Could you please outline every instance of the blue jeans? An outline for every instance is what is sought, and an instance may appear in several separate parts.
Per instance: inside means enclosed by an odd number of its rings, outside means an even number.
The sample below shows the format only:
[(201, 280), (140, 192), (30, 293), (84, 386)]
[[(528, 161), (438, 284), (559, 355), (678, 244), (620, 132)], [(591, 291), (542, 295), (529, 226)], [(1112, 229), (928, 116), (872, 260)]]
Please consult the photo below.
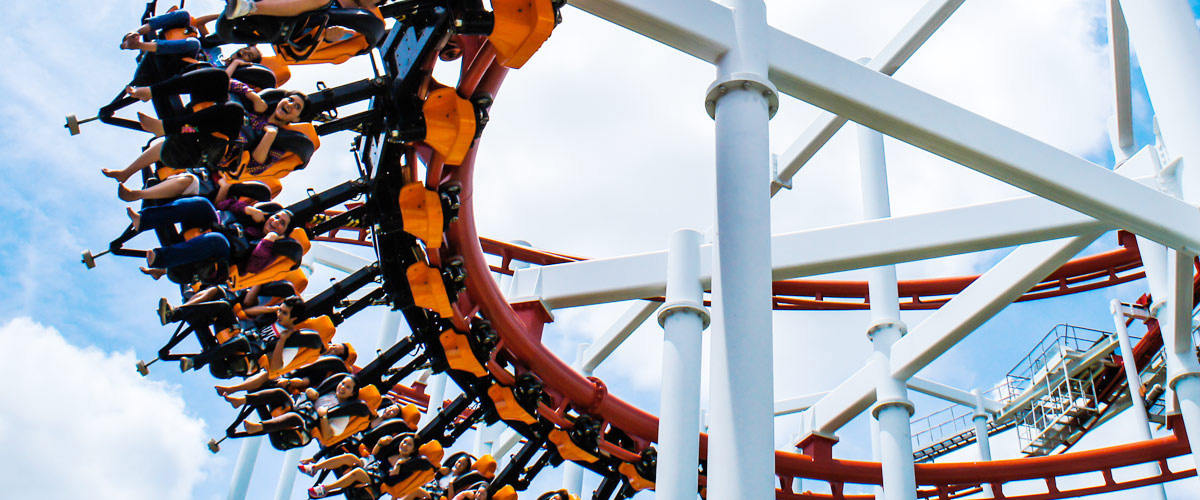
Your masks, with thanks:
[[(156, 52), (161, 55), (176, 55), (195, 56), (201, 50), (201, 42), (196, 38), (186, 38), (178, 40), (156, 40), (157, 47)], [(184, 10), (176, 10), (176, 11), (150, 18), (147, 23), (153, 30), (158, 31), (166, 29), (183, 28), (188, 27), (192, 21), (188, 12)]]
[[(211, 202), (203, 197), (180, 198), (166, 205), (147, 208), (141, 211), (141, 218), (138, 231), (165, 228), (179, 222), (184, 228), (196, 227), (201, 228), (212, 226), (218, 222), (217, 213)], [(154, 268), (164, 269), (213, 258), (220, 259), (228, 259), (230, 255), (230, 245), (225, 236), (219, 233), (206, 233), (191, 239), (155, 250)]]
[(176, 223), (182, 224), (185, 228), (196, 227), (201, 228), (208, 227), (218, 222), (218, 215), (216, 209), (208, 199), (198, 196), (194, 197), (181, 198), (164, 205), (145, 208), (140, 212), (141, 218), (138, 231), (164, 229)]
[(165, 247), (155, 249), (155, 258), (152, 267), (160, 269), (165, 269), (202, 261), (209, 259), (227, 260), (230, 255), (230, 246), (226, 237), (219, 233), (211, 232), (200, 235), (188, 240)]

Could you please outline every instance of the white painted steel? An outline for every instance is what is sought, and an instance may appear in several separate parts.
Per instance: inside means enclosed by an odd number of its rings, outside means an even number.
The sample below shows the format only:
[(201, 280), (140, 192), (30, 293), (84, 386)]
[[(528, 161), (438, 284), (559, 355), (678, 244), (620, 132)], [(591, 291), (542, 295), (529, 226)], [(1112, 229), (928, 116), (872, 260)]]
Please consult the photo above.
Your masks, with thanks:
[(429, 404), (427, 410), (421, 417), (420, 424), (422, 428), (436, 417), (441, 410), (445, 400), (448, 378), (447, 373), (432, 374), (428, 379), (425, 391), (429, 398)]
[(522, 436), (511, 428), (506, 428), (495, 441), (492, 452), (494, 458), (499, 461), (517, 444), (522, 440)]
[(982, 404), (987, 413), (998, 413), (1006, 406), (998, 401), (987, 398), (977, 401), (976, 396), (972, 393), (930, 380), (919, 377), (912, 377), (907, 381), (908, 388), (949, 402), (975, 408), (978, 403)]
[[(782, 280), (1006, 247), (1114, 229), (1109, 225), (1038, 197), (1030, 196), (916, 215), (861, 222), (779, 235), (772, 237), (773, 279)], [(516, 283), (537, 284), (541, 300), (554, 309), (659, 296), (665, 292), (666, 250), (650, 253), (545, 266), (516, 272)], [(1147, 185), (1156, 185), (1157, 158), (1152, 148), (1145, 148), (1122, 165), (1120, 172), (1125, 175), (1136, 175), (1136, 182)], [(701, 280), (707, 287), (711, 282), (711, 265), (706, 246), (702, 246)], [(596, 351), (609, 343), (598, 341)], [(603, 338), (614, 339), (612, 329)], [(860, 241), (872, 241), (872, 245), (860, 245)]]
[(328, 244), (319, 242), (315, 242), (311, 247), (307, 255), (312, 261), (346, 273), (352, 273), (373, 262), (367, 259), (343, 250), (335, 248)]
[[(783, 92), (1012, 185), (1172, 247), (1200, 253), (1200, 214), (1194, 207), (1113, 174), (1109, 170), (954, 105), (772, 27), (766, 31), (771, 46), (769, 79)], [(609, 0), (574, 1), (576, 6), (712, 63), (716, 61), (713, 46), (735, 46), (730, 10), (709, 2)], [(1200, 115), (1199, 108), (1186, 108), (1194, 115)], [(1191, 20), (1190, 14), (1176, 21)], [(1195, 56), (1179, 60), (1196, 60)]]
[(495, 425), (487, 426), (481, 424), (476, 428), (474, 440), (473, 453), (476, 457), (493, 454), (493, 448), (500, 426)]
[[(911, 377), (948, 350), (1034, 285), (1076, 255), (1099, 237), (1099, 232), (1074, 238), (1025, 245), (1016, 249), (978, 279), (931, 315), (893, 346), (891, 364), (894, 376)], [(828, 396), (806, 411), (802, 421), (806, 431), (816, 431), (832, 434), (872, 404), (876, 398), (871, 376), (878, 368), (871, 362), (832, 390)]]
[(627, 310), (597, 341), (588, 348), (580, 359), (579, 369), (590, 374), (604, 361), (639, 327), (656, 311), (659, 306), (657, 302), (637, 300)]
[[(731, 85), (715, 102), (716, 184), (716, 236), (713, 254), (715, 276), (713, 285), (714, 321), (711, 344), (710, 431), (708, 446), (708, 496), (712, 498), (771, 498), (774, 494), (773, 372), (770, 223), (769, 186), (761, 181), (769, 178), (768, 98), (753, 85)], [(717, 85), (732, 80), (752, 80), (766, 82), (768, 44), (765, 5), (762, 0), (734, 0), (733, 23), (735, 41), (717, 64)], [(706, 2), (685, 2), (692, 7)]]
[(823, 392), (776, 401), (775, 404), (775, 417), (796, 413), (804, 410), (810, 407), (826, 395), (829, 392)]
[(245, 500), (250, 482), (252, 477), (263, 438), (262, 436), (252, 436), (241, 440), (241, 448), (235, 465), (234, 474), (227, 496), (227, 500)]
[(656, 497), (665, 500), (695, 500), (698, 480), (700, 408), (700, 388), (702, 353), (702, 333), (707, 315), (703, 308), (703, 291), (699, 279), (699, 250), (703, 235), (695, 230), (677, 230), (670, 236), (666, 301), (658, 316), (664, 330), (656, 480)]
[[(989, 436), (987, 432), (987, 422), (988, 418), (986, 414), (983, 416), (975, 415), (972, 419), (975, 431), (977, 446), (981, 462), (987, 462), (992, 460)], [(982, 485), (983, 491), (983, 498), (990, 498), (994, 497), (990, 483)]]
[(1113, 136), (1114, 152), (1119, 156), (1127, 157), (1133, 154), (1134, 143), (1129, 35), (1126, 23), (1119, 0), (1107, 0), (1109, 34), (1115, 90)]
[[(907, 329), (900, 317), (897, 277), (895, 267), (890, 265), (868, 269), (868, 281), (871, 325), (867, 332), (872, 342), (877, 366), (876, 381), (877, 402), (871, 415), (878, 420), (878, 452), (883, 478), (883, 498), (887, 500), (916, 500), (916, 486), (910, 422), (914, 407), (908, 398), (905, 378), (894, 376), (890, 367), (890, 358), (893, 345), (900, 339)], [(883, 136), (870, 128), (859, 126), (858, 132), (863, 208), (864, 218), (869, 219), (885, 219), (891, 215)]]
[(275, 495), (273, 500), (287, 500), (291, 499), (295, 480), (298, 472), (297, 465), (303, 456), (304, 447), (291, 448), (285, 452)]
[[(1142, 441), (1147, 441), (1153, 438), (1142, 392), (1143, 388), (1142, 381), (1133, 356), (1133, 346), (1128, 331), (1122, 305), (1119, 300), (1113, 299), (1110, 304), (1110, 311), (1113, 315), (1114, 325), (1121, 351), (1124, 372), (1127, 380), (1127, 386), (1132, 405), (1128, 410), (1131, 414), (1134, 422), (1130, 430), (1132, 437)], [(1166, 500), (1165, 488), (1160, 484), (1144, 487), (1142, 493), (1155, 500)], [(1160, 475), (1161, 471), (1158, 464), (1146, 464), (1141, 467), (1145, 472), (1147, 477)]]
[[(921, 9), (866, 66), (887, 75), (893, 75), (958, 8), (964, 0), (930, 0)], [(781, 155), (783, 167), (778, 174), (778, 182), (772, 182), (772, 195), (777, 194), (784, 184), (789, 184), (792, 178), (836, 133), (846, 123), (846, 119), (829, 112), (822, 112), (787, 150)]]
[(377, 353), (389, 348), (397, 342), (400, 328), (404, 323), (404, 315), (400, 310), (388, 310), (385, 312), (377, 341)]
[[(1195, 139), (1200, 133), (1200, 95), (1196, 91), (1200, 84), (1200, 33), (1197, 29), (1194, 14), (1186, 0), (1121, 0), (1121, 4), (1146, 85), (1166, 147), (1170, 152), (1170, 156), (1200, 161), (1200, 144)], [(1183, 172), (1183, 200), (1191, 202), (1200, 201), (1200, 172), (1186, 169)], [(1164, 221), (1174, 222), (1167, 214), (1163, 214)], [(1197, 249), (1191, 248), (1189, 253), (1199, 253)], [(1174, 247), (1167, 242), (1155, 240)]]

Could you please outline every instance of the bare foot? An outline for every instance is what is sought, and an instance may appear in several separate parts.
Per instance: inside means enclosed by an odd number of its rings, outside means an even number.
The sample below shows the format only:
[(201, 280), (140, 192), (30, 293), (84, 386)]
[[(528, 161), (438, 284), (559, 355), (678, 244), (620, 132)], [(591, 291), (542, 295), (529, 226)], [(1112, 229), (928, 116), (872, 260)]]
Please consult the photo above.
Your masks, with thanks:
[(151, 89), (148, 87), (142, 87), (128, 86), (126, 89), (126, 93), (130, 96), (140, 100), (144, 102), (151, 100)]
[(261, 423), (249, 421), (245, 421), (243, 424), (244, 430), (249, 433), (256, 433), (260, 432), (263, 428)]
[(138, 114), (138, 120), (142, 129), (153, 134), (156, 137), (160, 137), (165, 135), (165, 131), (161, 120), (160, 120), (140, 112)]
[(128, 180), (132, 173), (128, 173), (124, 170), (106, 169), (102, 169), (102, 174), (107, 177), (114, 179), (122, 183)]
[[(140, 229), (140, 221), (141, 215), (137, 212), (131, 207), (127, 207), (127, 216), (130, 218), (132, 227), (136, 230)], [(149, 258), (152, 252), (152, 251), (146, 253)]]
[(156, 252), (153, 250), (148, 250), (146, 253), (147, 267), (153, 267), (154, 263), (156, 259)]
[(140, 43), (140, 35), (136, 32), (131, 32), (124, 35), (121, 43), (120, 48), (124, 50), (133, 50), (139, 48)]
[(139, 269), (142, 273), (147, 275), (151, 277), (156, 281), (160, 279), (165, 275), (167, 271), (162, 269), (155, 269), (144, 267), (140, 267)]
[[(235, 396), (227, 395), (223, 395), (223, 397), (226, 401), (230, 403), (233, 408), (236, 409), (240, 408), (244, 403), (244, 399)], [(247, 430), (250, 431), (249, 426), (247, 426)]]
[(138, 200), (140, 197), (139, 193), (135, 191), (130, 189), (123, 184), (118, 184), (118, 198), (124, 201), (129, 202)]
[(219, 385), (214, 387), (218, 395), (224, 397), (235, 391), (228, 387)]

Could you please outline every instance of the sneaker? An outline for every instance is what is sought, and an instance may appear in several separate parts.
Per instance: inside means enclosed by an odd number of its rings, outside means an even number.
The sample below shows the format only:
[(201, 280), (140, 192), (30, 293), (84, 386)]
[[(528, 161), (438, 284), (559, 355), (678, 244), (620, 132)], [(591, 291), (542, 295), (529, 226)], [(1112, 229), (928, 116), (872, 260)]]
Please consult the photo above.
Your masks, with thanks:
[(181, 372), (186, 372), (192, 369), (194, 365), (194, 360), (190, 357), (181, 357), (180, 360), (180, 368)]
[(157, 311), (161, 324), (165, 326), (170, 323), (174, 310), (170, 305), (166, 298), (160, 298), (158, 305)]
[(228, 19), (234, 19), (246, 16), (254, 12), (255, 10), (255, 3), (251, 0), (226, 0), (227, 5), (224, 11), (223, 16)]
[(308, 490), (308, 494), (310, 498), (322, 498), (326, 496), (326, 492), (323, 485), (319, 485), (312, 487)]
[(300, 472), (311, 477), (315, 475), (315, 470), (312, 464), (300, 463), (302, 464), (298, 464), (298, 468)]

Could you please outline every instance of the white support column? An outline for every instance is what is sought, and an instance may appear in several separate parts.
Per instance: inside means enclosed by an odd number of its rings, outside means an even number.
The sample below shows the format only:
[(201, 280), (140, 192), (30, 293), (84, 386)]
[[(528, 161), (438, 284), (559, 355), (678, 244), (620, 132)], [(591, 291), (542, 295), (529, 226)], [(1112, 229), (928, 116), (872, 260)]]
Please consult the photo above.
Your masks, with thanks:
[(429, 405), (420, 422), (420, 426), (423, 427), (436, 417), (442, 408), (445, 398), (448, 377), (446, 373), (441, 373), (437, 374), (431, 374), (428, 379), (425, 391), (429, 398)]
[[(1181, 157), (1200, 163), (1200, 143), (1194, 139), (1200, 135), (1200, 95), (1195, 90), (1200, 87), (1200, 37), (1191, 8), (1186, 0), (1121, 0), (1124, 16), (1163, 137), (1172, 157)], [(1183, 172), (1183, 199), (1193, 203), (1200, 199), (1200, 170), (1192, 171), (1186, 168)]]
[(399, 330), (404, 320), (403, 313), (397, 310), (389, 310), (384, 313), (384, 318), (382, 322), (377, 342), (377, 352), (381, 352), (388, 349), (396, 343), (399, 334)]
[[(563, 463), (563, 482), (562, 487), (571, 494), (581, 498), (584, 467), (570, 461)], [(589, 367), (587, 353), (592, 344), (586, 343), (581, 343), (577, 348), (577, 354), (574, 366), (584, 377), (592, 377), (594, 366)]]
[(713, 292), (716, 316), (711, 345), (711, 430), (708, 452), (708, 489), (710, 498), (772, 498), (775, 490), (774, 461), (770, 212), (769, 167), (769, 119), (777, 109), (778, 92), (767, 79), (768, 29), (764, 0), (733, 0), (732, 5), (733, 42), (719, 60), (717, 80), (710, 86), (705, 105), (715, 120), (716, 166), (716, 211)]
[[(988, 462), (992, 460), (989, 435), (987, 431), (987, 423), (989, 416), (982, 393), (979, 389), (973, 389), (972, 394), (976, 397), (976, 402), (972, 419), (975, 429), (975, 433), (977, 445), (981, 462)], [(994, 494), (989, 483), (982, 485), (984, 498), (993, 498)]]
[(517, 444), (521, 441), (522, 436), (513, 429), (507, 428), (496, 440), (492, 452), (498, 462)]
[[(893, 375), (890, 360), (892, 346), (908, 331), (900, 317), (897, 276), (894, 266), (881, 266), (869, 270), (868, 280), (871, 317), (871, 325), (867, 331), (875, 349), (872, 358), (877, 359), (876, 391), (877, 402), (872, 409), (872, 416), (879, 421), (878, 451), (883, 475), (883, 498), (887, 500), (916, 500), (916, 486), (910, 422), (914, 408), (908, 398), (906, 381)], [(890, 205), (882, 134), (859, 125), (859, 145), (864, 218), (877, 219), (890, 217)]]
[(298, 470), (297, 465), (302, 458), (304, 447), (298, 447), (287, 450), (284, 456), (279, 479), (274, 500), (291, 500), (294, 484)]
[(235, 467), (234, 476), (226, 500), (245, 500), (263, 437), (258, 435), (242, 439), (241, 447)]
[(1200, 362), (1197, 358), (1191, 335), (1193, 292), (1193, 263), (1195, 256), (1168, 248), (1166, 273), (1168, 292), (1166, 300), (1156, 299), (1150, 311), (1158, 320), (1163, 337), (1164, 351), (1167, 362), (1167, 383), (1175, 392), (1184, 426), (1188, 433), (1188, 438), (1194, 460), (1200, 469), (1200, 439)]
[(696, 431), (700, 425), (700, 388), (702, 353), (702, 331), (709, 325), (709, 315), (703, 305), (703, 290), (700, 280), (700, 246), (703, 235), (695, 230), (678, 230), (670, 237), (666, 300), (658, 314), (659, 323), (664, 328), (664, 335), (656, 481), (656, 497), (665, 500), (695, 500), (698, 477), (699, 436)]
[[(1134, 438), (1143, 441), (1149, 441), (1152, 437), (1145, 403), (1142, 393), (1143, 388), (1140, 375), (1133, 354), (1133, 348), (1126, 324), (1126, 317), (1122, 306), (1119, 300), (1113, 299), (1110, 305), (1119, 344), (1131, 402), (1131, 406), (1128, 411), (1133, 415), (1134, 423), (1130, 431)], [(1143, 488), (1143, 492), (1152, 500), (1166, 500), (1164, 487), (1160, 484)], [(1147, 476), (1161, 474), (1159, 467), (1157, 463), (1144, 465)]]
[(499, 426), (494, 425), (490, 426), (485, 426), (481, 424), (476, 431), (474, 440), (473, 453), (476, 457), (492, 454)]

